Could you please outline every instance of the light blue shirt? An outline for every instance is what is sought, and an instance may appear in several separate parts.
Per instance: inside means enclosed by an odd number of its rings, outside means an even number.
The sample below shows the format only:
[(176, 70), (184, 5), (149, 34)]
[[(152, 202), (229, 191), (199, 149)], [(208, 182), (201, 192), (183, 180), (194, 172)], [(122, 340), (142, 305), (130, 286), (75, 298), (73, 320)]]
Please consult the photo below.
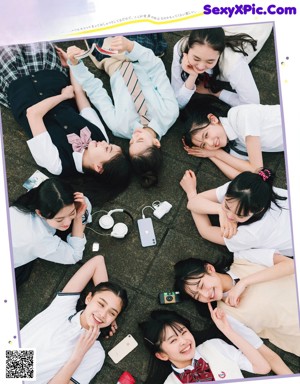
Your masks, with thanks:
[[(179, 110), (175, 95), (168, 78), (166, 72), (163, 62), (155, 56), (152, 50), (146, 48), (134, 41), (134, 46), (131, 52), (126, 54), (129, 60), (133, 62), (133, 66), (145, 98), (148, 110), (147, 116), (150, 120), (148, 125), (157, 133), (159, 140), (163, 136), (174, 123), (179, 115)], [(130, 139), (134, 130), (142, 126), (132, 98), (118, 69), (111, 77), (110, 81), (114, 104), (104, 88), (102, 81), (94, 76), (81, 61), (77, 65), (73, 66), (69, 63), (71, 71), (76, 79), (81, 85), (92, 103), (99, 111), (105, 122), (114, 135), (126, 139)]]
[[(39, 258), (62, 264), (74, 264), (82, 259), (86, 241), (85, 234), (82, 238), (73, 236), (70, 233), (67, 237), (67, 243), (59, 237), (55, 235), (56, 230), (47, 224), (46, 220), (36, 214), (30, 213), (23, 213), (13, 206), (9, 208), (12, 240), (13, 250), (14, 268), (19, 267)], [(91, 205), (88, 199), (85, 197), (88, 207), (89, 215), (88, 222), (91, 222)]]

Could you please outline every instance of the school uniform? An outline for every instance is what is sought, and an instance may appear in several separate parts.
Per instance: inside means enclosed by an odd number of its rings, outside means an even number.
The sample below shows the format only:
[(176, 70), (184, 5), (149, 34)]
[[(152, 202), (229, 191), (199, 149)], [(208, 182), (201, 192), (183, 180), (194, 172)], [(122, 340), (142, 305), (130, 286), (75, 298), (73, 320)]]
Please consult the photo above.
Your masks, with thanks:
[[(274, 187), (273, 189), (279, 196), (286, 197), (286, 200), (280, 200), (278, 203), (282, 209), (278, 208), (272, 201), (270, 208), (259, 221), (249, 224), (239, 225), (237, 232), (231, 239), (224, 238), (225, 244), (230, 251), (233, 252), (255, 248), (262, 249), (277, 249), (282, 254), (288, 256), (293, 256), (292, 235), (290, 221), (290, 216), (288, 196), (287, 190)], [(230, 181), (216, 189), (216, 196), (219, 203), (223, 203)]]
[[(34, 213), (24, 213), (19, 211), (15, 206), (9, 207), (13, 251), (14, 267), (18, 268), (38, 258), (62, 264), (74, 264), (81, 260), (85, 249), (86, 239), (85, 235), (81, 238), (68, 234), (66, 242), (56, 235), (56, 229), (48, 225), (45, 219)], [(87, 222), (91, 222), (91, 205), (88, 199), (85, 197), (88, 206), (87, 210), (89, 215)]]
[(108, 140), (104, 127), (96, 113), (92, 108), (86, 108), (79, 114), (75, 100), (65, 100), (49, 111), (43, 118), (47, 131), (43, 133), (33, 137), (26, 115), (27, 108), (47, 98), (60, 94), (62, 89), (70, 84), (66, 71), (62, 66), (52, 44), (48, 43), (38, 43), (31, 45), (23, 45), (0, 47), (0, 65), (2, 65), (0, 73), (0, 82), (4, 87), (0, 93), (0, 102), (4, 105), (10, 107), (15, 119), (22, 127), (29, 138), (27, 142), (32, 155), (38, 165), (45, 168), (51, 173), (55, 175), (69, 176), (78, 173), (83, 173), (82, 166), (82, 160), (83, 152), (74, 152), (72, 146), (68, 140), (68, 134), (75, 134), (81, 136), (82, 129), (86, 127), (90, 130), (91, 139), (97, 141)]
[[(51, 304), (43, 311), (36, 316), (27, 324), (20, 331), (22, 348), (36, 349), (36, 369), (37, 379), (34, 383), (41, 384), (48, 383), (64, 365), (73, 353), (76, 344), (81, 334), (85, 331), (80, 324), (80, 316), (81, 312), (76, 313), (76, 305), (80, 295), (79, 293), (65, 293), (59, 292)], [(105, 357), (105, 352), (100, 342), (96, 340), (91, 348), (88, 350), (79, 366), (72, 376), (71, 380), (73, 383), (88, 384), (96, 374), (102, 367)], [(31, 382), (25, 381), (26, 384)]]
[(197, 347), (194, 359), (192, 365), (181, 369), (172, 366), (173, 371), (168, 377), (164, 384), (174, 384), (181, 383), (180, 376), (186, 370), (193, 370), (194, 366), (194, 360), (198, 360), (201, 358), (208, 364), (213, 377), (210, 377), (210, 380), (205, 379), (205, 375), (202, 380), (196, 381), (194, 382), (207, 381), (214, 381), (236, 379), (243, 378), (241, 371), (242, 370), (253, 372), (253, 367), (249, 360), (235, 347), (226, 343), (222, 340), (218, 339), (213, 339), (205, 342)]
[[(136, 42), (134, 42), (134, 46), (131, 52), (126, 52), (125, 56), (127, 60), (132, 62), (134, 70), (139, 82), (147, 107), (147, 117), (150, 121), (148, 125), (156, 132), (158, 139), (165, 135), (169, 129), (174, 123), (178, 117), (179, 111), (176, 99), (168, 78), (166, 72), (163, 62), (158, 58), (154, 54), (150, 49), (145, 48)], [(130, 139), (135, 129), (143, 127), (140, 121), (140, 117), (119, 69), (114, 72), (110, 79), (110, 83), (114, 104), (103, 87), (102, 81), (94, 76), (81, 61), (77, 65), (72, 66), (69, 62), (70, 69), (76, 80), (80, 83), (93, 105), (97, 108), (106, 124), (115, 136), (127, 139)]]
[(247, 153), (246, 142), (247, 136), (257, 136), (260, 140), (262, 152), (279, 152), (284, 151), (282, 124), (280, 105), (267, 105), (247, 104), (234, 107), (229, 110), (227, 117), (220, 117), (220, 121), (225, 131), (229, 141), (235, 141), (234, 147), (231, 149), (230, 153), (237, 157), (236, 149)]
[[(226, 90), (222, 90), (218, 98), (231, 106), (235, 106), (243, 104), (259, 104), (260, 100), (259, 93), (249, 66), (249, 63), (260, 50), (272, 31), (272, 23), (265, 23), (263, 24), (255, 24), (238, 27), (224, 27), (225, 35), (241, 33), (246, 33), (258, 41), (257, 50), (253, 51), (252, 45), (248, 44), (245, 46), (245, 50), (248, 54), (248, 56), (233, 51), (228, 46), (220, 56), (218, 64), (220, 71), (217, 79), (224, 81), (229, 82), (234, 92)], [(173, 58), (171, 70), (171, 83), (174, 90), (180, 108), (184, 108), (189, 101), (196, 90), (196, 84), (192, 90), (186, 88), (181, 76), (182, 69), (181, 64), (182, 46), (183, 40), (179, 40), (175, 45), (173, 51)], [(206, 71), (207, 75), (212, 75), (212, 69)], [(189, 37), (186, 37), (186, 42)]]
[[(226, 313), (249, 327), (261, 337), (267, 339), (276, 346), (283, 350), (300, 356), (300, 332), (299, 325), (296, 284), (294, 275), (290, 275), (274, 280), (260, 283), (248, 286), (242, 295), (238, 308), (226, 305), (223, 301), (218, 301), (218, 307), (222, 308)], [(235, 254), (235, 260), (227, 273), (234, 279), (238, 278), (242, 279), (250, 275), (266, 269), (266, 266), (251, 262), (251, 252), (253, 255), (253, 260), (257, 260), (256, 249), (252, 250), (240, 251), (237, 259)], [(263, 250), (268, 254), (273, 256), (275, 249), (271, 250)], [(270, 261), (265, 261), (264, 264), (270, 264)], [(270, 256), (267, 256), (267, 260), (270, 260)], [(226, 297), (226, 292), (223, 296)], [(269, 266), (275, 265), (273, 263)]]

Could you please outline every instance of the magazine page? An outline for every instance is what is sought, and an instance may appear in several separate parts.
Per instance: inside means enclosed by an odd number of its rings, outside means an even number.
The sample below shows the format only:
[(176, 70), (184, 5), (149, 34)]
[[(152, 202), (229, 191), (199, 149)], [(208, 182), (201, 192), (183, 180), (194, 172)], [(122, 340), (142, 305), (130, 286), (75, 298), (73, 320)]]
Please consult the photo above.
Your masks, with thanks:
[(253, 380), (259, 383), (298, 383), (300, 377), (299, 262), (299, 191), (296, 79), (296, 66), (299, 60), (296, 38), (299, 27), (299, 7), (296, 2), (262, 1), (257, 3), (185, 0), (116, 3), (112, 6), (91, 0), (28, 0), (23, 3), (13, 0), (2, 3), (0, 31), (0, 126), (1, 130), (0, 185), (2, 262), (0, 273), (2, 328), (0, 332), (0, 383), (156, 383), (219, 381), (242, 383)]

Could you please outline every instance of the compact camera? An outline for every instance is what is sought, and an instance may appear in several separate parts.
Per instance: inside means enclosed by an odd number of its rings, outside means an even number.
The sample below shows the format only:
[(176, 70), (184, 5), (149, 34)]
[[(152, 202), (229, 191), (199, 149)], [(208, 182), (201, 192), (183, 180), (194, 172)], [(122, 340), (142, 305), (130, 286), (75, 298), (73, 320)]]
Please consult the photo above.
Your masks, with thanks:
[(159, 293), (159, 303), (162, 304), (170, 304), (177, 303), (181, 301), (180, 296), (180, 294), (181, 293), (172, 291), (173, 292), (163, 292)]

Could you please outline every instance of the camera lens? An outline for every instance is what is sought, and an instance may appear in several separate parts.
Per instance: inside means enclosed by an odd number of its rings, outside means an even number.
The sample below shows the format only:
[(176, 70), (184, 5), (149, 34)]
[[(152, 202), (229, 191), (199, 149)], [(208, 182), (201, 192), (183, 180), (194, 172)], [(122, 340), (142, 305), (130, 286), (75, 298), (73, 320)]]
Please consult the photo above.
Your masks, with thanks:
[(169, 295), (167, 296), (166, 296), (165, 300), (168, 301), (172, 301), (173, 300), (173, 296)]

